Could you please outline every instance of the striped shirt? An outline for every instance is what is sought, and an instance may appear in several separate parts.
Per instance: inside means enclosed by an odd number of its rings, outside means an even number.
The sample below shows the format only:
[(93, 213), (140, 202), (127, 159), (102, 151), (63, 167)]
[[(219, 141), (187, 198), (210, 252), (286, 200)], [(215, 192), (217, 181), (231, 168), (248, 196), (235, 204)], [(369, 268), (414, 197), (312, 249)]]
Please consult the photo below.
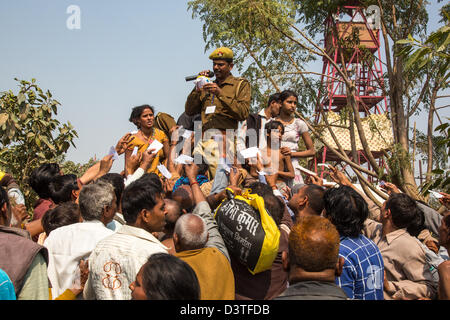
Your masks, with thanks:
[(369, 300), (383, 300), (383, 289), (384, 267), (383, 260), (379, 249), (373, 241), (361, 234), (358, 238), (341, 237), (339, 256), (344, 258), (344, 264), (341, 276), (336, 278), (336, 284), (342, 288), (350, 299)]

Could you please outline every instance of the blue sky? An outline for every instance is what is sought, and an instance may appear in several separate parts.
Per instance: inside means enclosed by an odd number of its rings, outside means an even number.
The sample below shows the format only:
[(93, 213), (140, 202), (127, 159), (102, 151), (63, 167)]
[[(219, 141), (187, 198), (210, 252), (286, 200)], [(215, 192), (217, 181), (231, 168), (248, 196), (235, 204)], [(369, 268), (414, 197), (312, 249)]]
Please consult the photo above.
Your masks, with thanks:
[[(0, 4), (0, 31), (2, 35), (0, 43), (0, 91), (11, 89), (17, 93), (17, 85), (13, 78), (28, 80), (35, 77), (41, 89), (49, 89), (61, 105), (57, 118), (62, 122), (70, 121), (80, 136), (75, 141), (77, 148), (71, 148), (66, 156), (68, 160), (83, 163), (95, 155), (102, 158), (121, 136), (135, 128), (128, 120), (132, 106), (148, 103), (156, 107), (156, 111), (169, 112), (177, 118), (183, 111), (185, 99), (192, 88), (192, 83), (186, 83), (184, 77), (211, 67), (209, 52), (205, 53), (201, 22), (193, 19), (187, 9), (187, 1), (174, 0), (168, 1), (144, 0), (122, 1), (90, 0), (2, 0)], [(78, 5), (81, 10), (81, 30), (69, 30), (65, 24), (70, 15), (65, 12), (70, 5)], [(435, 29), (437, 6), (441, 7), (443, 3), (430, 7), (430, 30)]]

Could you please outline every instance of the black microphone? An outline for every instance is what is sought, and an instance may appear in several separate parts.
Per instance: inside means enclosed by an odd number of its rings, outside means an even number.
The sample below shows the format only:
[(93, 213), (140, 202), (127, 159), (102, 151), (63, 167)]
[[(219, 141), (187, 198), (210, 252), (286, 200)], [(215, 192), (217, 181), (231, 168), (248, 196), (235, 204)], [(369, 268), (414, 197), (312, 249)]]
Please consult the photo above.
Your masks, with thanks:
[[(198, 73), (197, 75), (189, 76), (185, 77), (186, 82), (187, 81), (191, 81), (196, 79), (199, 75)], [(210, 78), (214, 77), (214, 75), (215, 75), (213, 71), (209, 71), (209, 74), (208, 72), (207, 77), (211, 77)]]

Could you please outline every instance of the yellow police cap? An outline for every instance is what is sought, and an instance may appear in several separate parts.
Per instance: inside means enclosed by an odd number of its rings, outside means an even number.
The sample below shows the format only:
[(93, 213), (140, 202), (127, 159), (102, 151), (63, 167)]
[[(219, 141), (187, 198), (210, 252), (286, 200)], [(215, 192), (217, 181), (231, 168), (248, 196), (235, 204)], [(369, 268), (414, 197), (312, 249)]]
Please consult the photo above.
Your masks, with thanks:
[(216, 59), (233, 59), (233, 51), (230, 49), (226, 47), (220, 47), (213, 51), (209, 57), (209, 59), (213, 60)]

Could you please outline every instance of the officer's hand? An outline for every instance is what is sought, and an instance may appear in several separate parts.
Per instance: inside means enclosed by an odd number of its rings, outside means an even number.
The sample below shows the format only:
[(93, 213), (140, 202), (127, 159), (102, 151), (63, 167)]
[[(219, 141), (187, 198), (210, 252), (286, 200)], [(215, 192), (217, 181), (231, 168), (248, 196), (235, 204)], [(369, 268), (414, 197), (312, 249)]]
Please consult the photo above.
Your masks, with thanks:
[(209, 70), (206, 70), (202, 71), (198, 74), (201, 76), (208, 76), (208, 75), (210, 71)]
[(202, 89), (209, 92), (211, 94), (215, 94), (213, 95), (219, 96), (221, 93), (222, 92), (220, 88), (216, 83), (212, 82), (213, 83), (206, 83), (203, 87)]

